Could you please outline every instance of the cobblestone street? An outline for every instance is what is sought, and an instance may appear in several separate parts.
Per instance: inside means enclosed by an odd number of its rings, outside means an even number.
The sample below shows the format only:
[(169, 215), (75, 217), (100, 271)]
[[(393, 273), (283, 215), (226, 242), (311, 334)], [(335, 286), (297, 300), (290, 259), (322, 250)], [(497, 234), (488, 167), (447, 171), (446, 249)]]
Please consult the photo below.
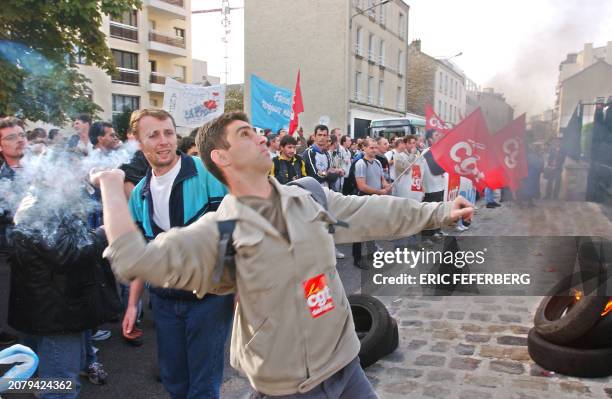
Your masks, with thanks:
[[(392, 316), (398, 320), (400, 335), (399, 348), (392, 354), (367, 369), (366, 373), (381, 399), (412, 398), (477, 399), (612, 398), (612, 378), (590, 379), (567, 377), (543, 370), (530, 359), (527, 348), (527, 333), (533, 325), (532, 319), (541, 297), (429, 297), (379, 297), (387, 306)], [(535, 236), (594, 235), (612, 237), (612, 225), (599, 206), (591, 203), (545, 202), (535, 208), (521, 209), (506, 203), (501, 208), (487, 209), (483, 207), (478, 211), (471, 229), (461, 234), (475, 236), (511, 236), (528, 235)], [(348, 257), (338, 264), (348, 294), (357, 291), (359, 283), (354, 280), (355, 270)], [(235, 377), (226, 381), (227, 397), (240, 398), (244, 396), (230, 389), (240, 384)], [(385, 249), (392, 250), (391, 243), (384, 243)], [(350, 247), (344, 247), (343, 251), (350, 254)]]

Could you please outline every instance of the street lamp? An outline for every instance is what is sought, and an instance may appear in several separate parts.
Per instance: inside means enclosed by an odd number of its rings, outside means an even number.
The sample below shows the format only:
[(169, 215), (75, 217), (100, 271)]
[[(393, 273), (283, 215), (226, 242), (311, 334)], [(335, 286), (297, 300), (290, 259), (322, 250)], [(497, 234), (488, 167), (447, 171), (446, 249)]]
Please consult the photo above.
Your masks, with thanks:
[(452, 56), (448, 57), (435, 57), (436, 59), (441, 60), (448, 61), (452, 59), (460, 56), (464, 54), (463, 53), (461, 50), (460, 52)]

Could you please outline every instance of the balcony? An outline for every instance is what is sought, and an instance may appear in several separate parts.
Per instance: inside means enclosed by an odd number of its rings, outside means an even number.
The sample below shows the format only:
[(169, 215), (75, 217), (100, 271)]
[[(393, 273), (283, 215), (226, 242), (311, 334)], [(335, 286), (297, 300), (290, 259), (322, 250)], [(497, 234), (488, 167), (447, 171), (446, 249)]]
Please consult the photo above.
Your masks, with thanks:
[(378, 59), (378, 64), (381, 69), (385, 69), (386, 67), (385, 61), (385, 57), (384, 55), (380, 55)]
[(355, 46), (355, 55), (358, 57), (363, 58), (363, 50), (360, 44), (358, 43), (356, 43)]
[(138, 27), (124, 24), (114, 21), (110, 21), (110, 35), (111, 37), (120, 39), (134, 42), (138, 42)]
[[(149, 91), (153, 92), (157, 92), (164, 93), (164, 87), (167, 75), (162, 73), (156, 72), (151, 72), (149, 80), (150, 85), (149, 87)], [(184, 77), (177, 76), (179, 77), (170, 77), (173, 79), (184, 83), (185, 81)]]
[(139, 71), (137, 70), (130, 69), (118, 67), (116, 73), (112, 75), (112, 82), (117, 83), (131, 85), (139, 85)]
[(159, 12), (160, 12), (171, 18), (185, 20), (189, 12), (184, 8), (184, 0), (145, 0), (145, 4)]
[(181, 37), (165, 35), (161, 33), (151, 30), (149, 33), (149, 38), (148, 49), (153, 51), (186, 57), (187, 55), (185, 39)]
[(368, 53), (368, 62), (373, 63), (375, 63), (375, 59), (376, 57), (374, 53), (374, 51), (370, 50)]

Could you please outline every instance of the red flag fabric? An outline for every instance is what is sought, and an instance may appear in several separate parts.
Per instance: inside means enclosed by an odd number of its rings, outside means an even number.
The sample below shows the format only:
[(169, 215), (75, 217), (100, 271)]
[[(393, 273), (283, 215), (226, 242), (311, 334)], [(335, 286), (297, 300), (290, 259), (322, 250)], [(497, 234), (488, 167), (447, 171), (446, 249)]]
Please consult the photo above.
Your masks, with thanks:
[(479, 107), (462, 121), (439, 141), (430, 148), (434, 159), (440, 166), (450, 174), (455, 174), (471, 179), (478, 192), (487, 187), (486, 177), (491, 173), (491, 180), (504, 179), (503, 171), (499, 169), (499, 163), (495, 155), (490, 149), (490, 135), (483, 115)]
[[(489, 188), (495, 189), (507, 186), (514, 192), (520, 187), (521, 180), (528, 174), (525, 143), (525, 115), (524, 113), (495, 134), (491, 136), (491, 147), (499, 162), (498, 170), (493, 173), (487, 174), (486, 181)], [(503, 171), (503, 179), (499, 179)]]
[(302, 113), (304, 110), (300, 85), (300, 70), (298, 70), (298, 73), (293, 97), (292, 110), (290, 122), (289, 127), (289, 134), (293, 135), (299, 125), (299, 113)]
[(452, 130), (452, 127), (444, 122), (439, 117), (434, 111), (432, 106), (428, 104), (425, 108), (426, 124), (426, 130), (434, 129), (444, 134), (445, 134)]

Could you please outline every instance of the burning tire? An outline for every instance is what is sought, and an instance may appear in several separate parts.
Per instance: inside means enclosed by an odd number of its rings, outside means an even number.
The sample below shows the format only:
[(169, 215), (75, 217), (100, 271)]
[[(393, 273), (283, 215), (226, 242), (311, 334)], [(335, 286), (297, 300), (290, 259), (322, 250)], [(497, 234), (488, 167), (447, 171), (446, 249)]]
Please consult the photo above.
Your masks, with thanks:
[[(565, 296), (548, 296), (543, 299), (536, 312), (534, 318), (535, 329), (540, 336), (553, 343), (564, 344), (571, 342), (581, 337), (599, 321), (608, 300), (606, 296), (584, 296), (578, 299), (574, 296), (567, 296), (567, 292), (571, 289), (574, 276), (568, 276), (562, 280), (553, 288), (552, 292), (558, 294), (565, 294)], [(581, 276), (582, 282), (598, 277), (598, 272), (583, 272)]]
[(372, 296), (360, 294), (355, 294), (348, 297), (350, 304), (356, 331), (361, 344), (361, 348), (359, 354), (360, 361), (362, 368), (368, 367), (384, 356), (389, 353), (389, 339), (390, 341), (389, 333), (392, 323), (391, 318), (384, 304), (380, 301)]
[(536, 332), (535, 328), (530, 330), (528, 337), (528, 350), (531, 357), (535, 362), (545, 369), (566, 375), (579, 377), (594, 378), (606, 377), (612, 375), (612, 348), (600, 349), (581, 349), (557, 345), (547, 341)]
[(572, 342), (569, 346), (580, 348), (595, 349), (608, 348), (612, 348), (612, 313), (608, 313), (604, 316), (602, 316), (600, 320), (584, 335), (580, 338)]

